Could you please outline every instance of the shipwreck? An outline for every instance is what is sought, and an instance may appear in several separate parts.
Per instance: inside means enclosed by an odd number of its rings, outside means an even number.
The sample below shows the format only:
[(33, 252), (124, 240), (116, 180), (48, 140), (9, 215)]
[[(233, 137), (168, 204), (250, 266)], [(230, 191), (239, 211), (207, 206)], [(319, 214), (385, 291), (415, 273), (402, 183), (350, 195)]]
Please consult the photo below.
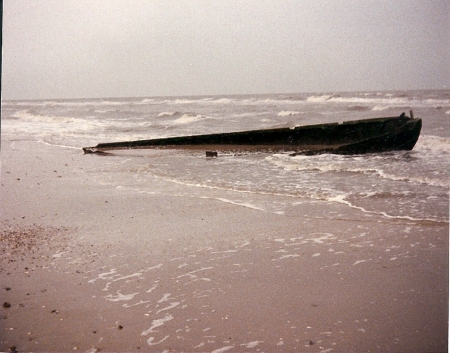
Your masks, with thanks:
[(318, 154), (322, 153), (341, 154), (356, 154), (377, 153), (402, 150), (412, 150), (418, 140), (422, 125), (422, 120), (413, 116), (414, 112), (410, 111), (410, 117), (403, 113), (399, 116), (369, 119), (294, 127), (295, 128), (279, 128), (223, 133), (173, 137), (131, 141), (102, 143), (92, 147), (82, 147), (84, 153), (103, 153), (114, 150), (159, 148), (170, 149), (191, 149), (209, 151), (240, 152), (290, 152), (296, 154)]

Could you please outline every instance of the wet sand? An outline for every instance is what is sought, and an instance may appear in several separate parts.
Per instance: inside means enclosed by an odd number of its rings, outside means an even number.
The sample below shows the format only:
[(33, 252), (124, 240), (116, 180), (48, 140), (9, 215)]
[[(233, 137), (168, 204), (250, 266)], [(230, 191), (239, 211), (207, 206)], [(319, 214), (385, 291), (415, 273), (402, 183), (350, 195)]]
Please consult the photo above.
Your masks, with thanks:
[(219, 200), (216, 191), (209, 197), (180, 197), (170, 191), (174, 186), (161, 180), (155, 180), (155, 188), (168, 191), (150, 195), (99, 184), (90, 170), (112, 157), (82, 155), (81, 150), (63, 149), (30, 142), (2, 140), (1, 233), (0, 289), (2, 306), (0, 316), (0, 351), (108, 351), (289, 352), (440, 352), (447, 351), (448, 287), (448, 223), (418, 222), (364, 215), (343, 205), (299, 200), (297, 217), (266, 212)]

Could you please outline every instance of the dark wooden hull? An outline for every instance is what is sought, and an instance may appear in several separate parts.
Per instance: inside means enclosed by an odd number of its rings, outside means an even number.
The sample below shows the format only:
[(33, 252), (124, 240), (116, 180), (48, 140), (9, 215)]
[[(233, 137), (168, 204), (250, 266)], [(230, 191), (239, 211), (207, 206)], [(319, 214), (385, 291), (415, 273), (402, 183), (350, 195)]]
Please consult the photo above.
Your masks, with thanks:
[(265, 151), (269, 152), (286, 151), (307, 154), (327, 153), (344, 154), (355, 154), (374, 153), (398, 150), (411, 150), (417, 142), (421, 130), (422, 120), (410, 117), (403, 114), (398, 117), (390, 117), (326, 124), (303, 126), (292, 128), (281, 128), (189, 136), (107, 143), (101, 143), (94, 147), (84, 147), (83, 152), (88, 153), (96, 153), (110, 150), (127, 149), (161, 148), (184, 149), (193, 149), (242, 152), (249, 151)]

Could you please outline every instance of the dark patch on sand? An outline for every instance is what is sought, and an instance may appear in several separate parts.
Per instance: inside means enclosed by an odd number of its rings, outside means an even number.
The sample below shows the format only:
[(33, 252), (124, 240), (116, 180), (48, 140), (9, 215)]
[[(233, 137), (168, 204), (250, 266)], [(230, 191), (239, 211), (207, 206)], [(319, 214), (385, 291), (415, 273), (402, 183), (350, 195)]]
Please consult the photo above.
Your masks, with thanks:
[(20, 226), (2, 223), (0, 226), (0, 252), (1, 256), (0, 263), (0, 273), (5, 271), (6, 266), (16, 262), (18, 263), (27, 259), (36, 259), (43, 256), (45, 250), (56, 248), (61, 249), (67, 244), (67, 237), (70, 229), (63, 227), (46, 227), (38, 225), (28, 226)]

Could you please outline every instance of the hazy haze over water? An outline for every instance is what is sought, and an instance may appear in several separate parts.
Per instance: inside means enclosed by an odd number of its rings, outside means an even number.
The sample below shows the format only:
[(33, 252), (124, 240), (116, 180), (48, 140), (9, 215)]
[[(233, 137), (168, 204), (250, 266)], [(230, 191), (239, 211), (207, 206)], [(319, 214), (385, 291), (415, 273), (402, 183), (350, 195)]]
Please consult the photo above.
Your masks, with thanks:
[(450, 30), (450, 6), (447, 0), (358, 1), (354, 0), (294, 1), (213, 1), (95, 0), (5, 0), (3, 16), (3, 51), (2, 100), (56, 98), (210, 95), (332, 91), (444, 89), (450, 85)]

